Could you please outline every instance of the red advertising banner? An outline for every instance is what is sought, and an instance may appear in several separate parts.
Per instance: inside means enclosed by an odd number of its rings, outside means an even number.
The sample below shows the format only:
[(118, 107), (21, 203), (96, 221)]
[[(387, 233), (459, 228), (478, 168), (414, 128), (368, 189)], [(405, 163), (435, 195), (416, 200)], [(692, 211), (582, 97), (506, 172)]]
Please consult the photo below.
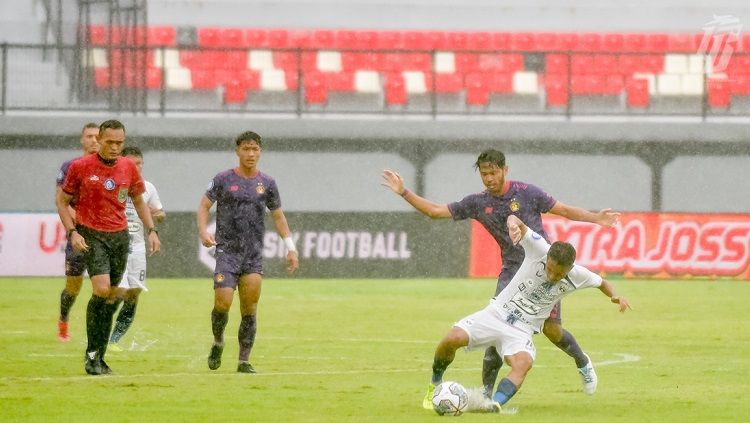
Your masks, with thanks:
[(64, 274), (64, 251), (66, 244), (66, 231), (60, 222), (57, 214), (46, 213), (44, 214), (0, 214), (0, 276), (55, 276)]
[[(615, 228), (605, 228), (594, 224), (571, 221), (554, 215), (544, 215), (543, 224), (550, 241), (560, 240), (569, 242), (575, 246), (577, 251), (577, 262), (596, 272), (621, 274), (627, 277), (729, 277), (741, 279), (750, 279), (750, 215), (744, 214), (635, 213), (624, 213)], [(480, 224), (473, 220), (469, 260), (469, 277), (497, 277), (501, 264), (499, 246)]]

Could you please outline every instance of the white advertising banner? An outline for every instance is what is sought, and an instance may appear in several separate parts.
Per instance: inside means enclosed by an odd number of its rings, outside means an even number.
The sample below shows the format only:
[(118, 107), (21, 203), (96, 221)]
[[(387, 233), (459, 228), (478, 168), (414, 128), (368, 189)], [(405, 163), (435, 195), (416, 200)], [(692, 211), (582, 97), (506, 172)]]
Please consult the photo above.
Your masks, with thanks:
[(66, 241), (66, 233), (56, 213), (0, 213), (0, 276), (64, 276), (64, 260)]

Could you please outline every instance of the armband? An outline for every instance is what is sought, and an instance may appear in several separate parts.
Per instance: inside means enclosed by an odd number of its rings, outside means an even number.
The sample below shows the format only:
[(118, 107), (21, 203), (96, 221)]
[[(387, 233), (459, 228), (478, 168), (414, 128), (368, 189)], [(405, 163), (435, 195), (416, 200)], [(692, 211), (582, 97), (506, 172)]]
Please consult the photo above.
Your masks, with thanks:
[(404, 189), (404, 191), (399, 195), (405, 198), (410, 192), (408, 189)]
[(286, 247), (289, 252), (297, 252), (293, 239), (290, 235), (287, 237), (283, 238), (284, 243)]
[(149, 235), (153, 232), (157, 234), (157, 237), (159, 234), (157, 229), (156, 231), (156, 229), (152, 227), (153, 228), (148, 228), (147, 231), (147, 235)]
[(67, 231), (67, 237), (69, 240), (73, 232), (77, 232), (77, 230), (76, 228), (72, 228)]

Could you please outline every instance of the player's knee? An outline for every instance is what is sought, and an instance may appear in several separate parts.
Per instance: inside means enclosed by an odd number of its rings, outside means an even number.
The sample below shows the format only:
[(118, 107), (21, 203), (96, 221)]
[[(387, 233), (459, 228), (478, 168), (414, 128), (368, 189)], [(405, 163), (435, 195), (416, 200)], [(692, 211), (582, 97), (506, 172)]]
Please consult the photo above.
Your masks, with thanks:
[(563, 333), (562, 327), (560, 324), (548, 322), (544, 323), (543, 331), (544, 335), (552, 342), (558, 342), (562, 339)]

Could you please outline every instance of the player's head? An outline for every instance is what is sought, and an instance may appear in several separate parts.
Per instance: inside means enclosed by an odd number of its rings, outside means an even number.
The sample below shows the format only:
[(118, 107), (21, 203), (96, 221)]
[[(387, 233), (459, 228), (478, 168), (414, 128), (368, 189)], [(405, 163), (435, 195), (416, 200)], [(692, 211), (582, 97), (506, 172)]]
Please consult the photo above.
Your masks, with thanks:
[(125, 146), (121, 152), (121, 156), (131, 159), (136, 165), (139, 171), (142, 172), (143, 163), (144, 163), (142, 151), (138, 147), (132, 146)]
[(505, 182), (505, 178), (507, 174), (507, 167), (505, 163), (505, 155), (499, 150), (490, 149), (482, 152), (478, 157), (474, 165), (475, 169), (479, 170), (483, 183), (489, 192), (493, 194), (501, 194)]
[(254, 142), (260, 147), (262, 147), (262, 140), (260, 135), (252, 131), (247, 131), (242, 133), (235, 139), (236, 147), (240, 147), (241, 144), (246, 143), (250, 143)]
[(116, 159), (120, 152), (124, 146), (125, 138), (125, 129), (123, 124), (117, 120), (108, 120), (100, 124), (97, 139), (99, 146), (99, 154), (103, 159), (110, 160)]
[(548, 281), (553, 282), (558, 282), (568, 274), (572, 268), (574, 264), (576, 256), (576, 250), (570, 243), (559, 241), (555, 241), (550, 247), (547, 254), (547, 264), (546, 262), (545, 270)]
[(99, 150), (99, 145), (96, 138), (99, 131), (99, 125), (93, 122), (88, 122), (90, 123), (85, 124), (81, 131), (80, 141), (84, 154), (90, 154), (95, 153)]
[(260, 158), (262, 144), (262, 140), (259, 134), (251, 131), (245, 131), (236, 138), (236, 153), (239, 159), (240, 166), (247, 170), (254, 170), (256, 167)]

